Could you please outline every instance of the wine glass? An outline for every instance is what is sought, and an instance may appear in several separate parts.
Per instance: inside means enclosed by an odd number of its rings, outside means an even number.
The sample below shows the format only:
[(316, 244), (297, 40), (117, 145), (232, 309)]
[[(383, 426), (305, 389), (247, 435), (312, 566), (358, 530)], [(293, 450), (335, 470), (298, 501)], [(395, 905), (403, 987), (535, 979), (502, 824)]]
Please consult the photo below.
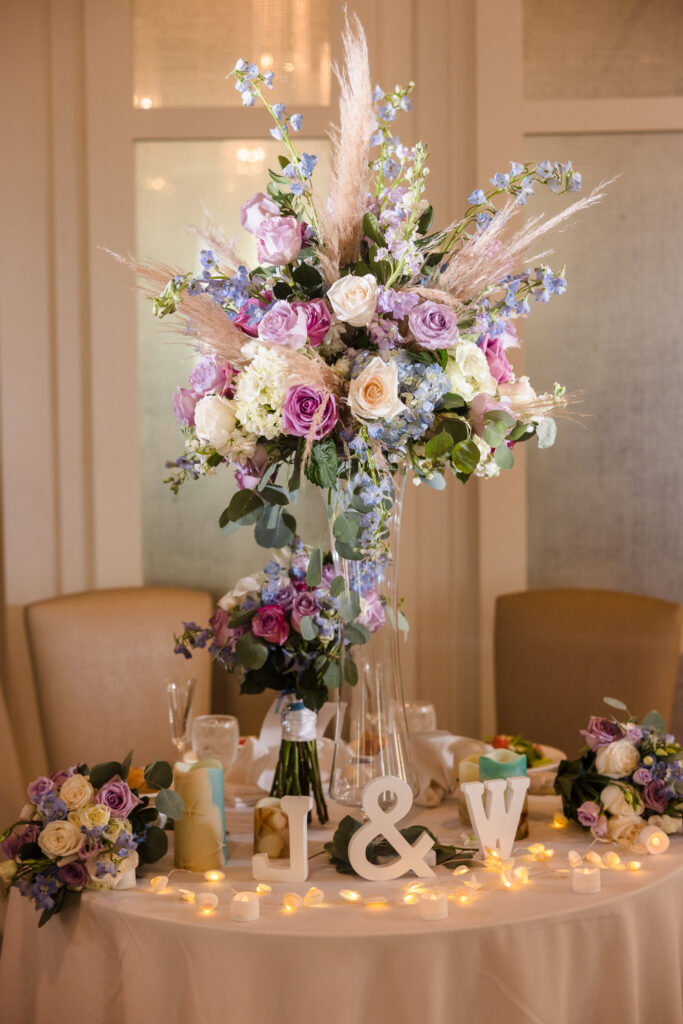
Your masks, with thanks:
[(224, 780), (227, 776), (228, 770), (236, 758), (239, 741), (239, 723), (237, 717), (230, 715), (200, 715), (194, 719), (192, 730), (193, 748), (199, 760), (213, 757), (219, 760), (223, 766)]
[(196, 682), (195, 678), (183, 680), (173, 680), (167, 681), (167, 696), (172, 740), (177, 749), (181, 760), (190, 743), (189, 728), (192, 715), (192, 706)]

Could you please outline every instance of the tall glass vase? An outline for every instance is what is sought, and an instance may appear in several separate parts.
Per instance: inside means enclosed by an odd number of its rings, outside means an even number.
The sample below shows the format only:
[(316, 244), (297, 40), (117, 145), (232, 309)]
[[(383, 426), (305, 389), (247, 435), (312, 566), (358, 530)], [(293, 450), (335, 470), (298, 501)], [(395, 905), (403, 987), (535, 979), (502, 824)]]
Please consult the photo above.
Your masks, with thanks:
[[(342, 557), (332, 546), (336, 573), (345, 577), (346, 595), (353, 592), (360, 596), (361, 622), (365, 621), (370, 632), (367, 643), (345, 647), (342, 659), (342, 685), (339, 691), (334, 754), (329, 790), (331, 798), (342, 805), (361, 806), (362, 791), (369, 781), (379, 776), (395, 776), (407, 781), (416, 796), (418, 787), (405, 711), (399, 652), (398, 561), (401, 516), (406, 480), (406, 470), (400, 470), (390, 477), (385, 487), (393, 494), (391, 510), (381, 529), (384, 537), (380, 554), (367, 559), (353, 560)], [(339, 493), (331, 524), (333, 530), (335, 517), (349, 507), (362, 508), (357, 499), (352, 506), (352, 483), (347, 483)], [(344, 664), (350, 657), (355, 665)]]

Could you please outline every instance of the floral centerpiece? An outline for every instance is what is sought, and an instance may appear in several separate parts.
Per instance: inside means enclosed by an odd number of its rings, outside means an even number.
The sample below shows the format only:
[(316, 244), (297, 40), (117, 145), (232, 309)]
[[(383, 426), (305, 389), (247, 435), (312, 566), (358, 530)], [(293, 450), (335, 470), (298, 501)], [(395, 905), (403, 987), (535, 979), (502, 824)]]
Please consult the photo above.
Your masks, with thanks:
[[(374, 589), (347, 598), (343, 578), (337, 576), (329, 555), (323, 563), (318, 548), (314, 553), (297, 538), (292, 545), (279, 552), (259, 573), (243, 578), (220, 599), (217, 609), (206, 626), (185, 622), (183, 634), (176, 637), (176, 652), (190, 658), (193, 650), (207, 648), (212, 658), (226, 670), (245, 669), (240, 692), (252, 695), (271, 688), (296, 702), (283, 701), (283, 738), (270, 796), (313, 793), (320, 822), (328, 820), (321, 782), (316, 740), (316, 713), (327, 699), (328, 689), (337, 690), (342, 678), (342, 653), (352, 645), (367, 643), (371, 635), (385, 623), (384, 605)], [(347, 678), (355, 680), (356, 664), (348, 657), (343, 664)]]
[[(196, 346), (200, 360), (173, 400), (185, 437), (185, 450), (170, 466), (169, 484), (176, 493), (183, 483), (232, 466), (238, 488), (218, 520), (224, 532), (252, 525), (258, 544), (277, 548), (291, 543), (298, 530), (292, 510), (303, 477), (323, 493), (331, 526), (331, 545), (347, 593), (384, 589), (393, 626), (399, 622), (392, 579), (403, 483), (409, 469), (417, 482), (442, 490), (451, 475), (463, 483), (513, 468), (515, 446), (534, 437), (542, 449), (551, 446), (568, 397), (559, 383), (539, 394), (510, 361), (520, 344), (516, 322), (566, 289), (564, 274), (554, 271), (535, 250), (543, 236), (601, 198), (599, 190), (576, 200), (547, 221), (539, 215), (519, 225), (518, 218), (538, 188), (560, 195), (581, 190), (581, 176), (569, 162), (515, 162), (469, 194), (464, 214), (435, 229), (427, 195), (428, 151), (424, 142), (404, 146), (396, 134), (397, 117), (411, 108), (414, 83), (388, 91), (372, 87), (364, 32), (357, 18), (346, 24), (338, 126), (332, 130), (331, 175), (326, 196), (313, 183), (317, 157), (296, 147), (303, 116), (270, 99), (275, 75), (242, 58), (230, 74), (245, 106), (263, 105), (272, 119), (271, 135), (284, 150), (266, 188), (241, 206), (241, 227), (256, 240), (258, 264), (251, 268), (214, 224), (206, 225), (199, 272), (135, 263), (151, 287), (155, 316), (174, 319)], [(402, 699), (398, 682), (396, 693), (370, 696), (372, 716)], [(371, 643), (366, 659), (375, 689), (387, 686), (375, 669), (381, 659)], [(396, 749), (393, 766), (403, 777), (410, 758), (407, 749)], [(408, 735), (397, 714), (382, 736)], [(398, 674), (398, 653), (383, 650), (381, 656)], [(360, 724), (358, 744), (368, 730)], [(321, 628), (313, 616), (310, 631)]]
[[(123, 762), (108, 762), (89, 768), (84, 763), (34, 779), (27, 787), (27, 801), (17, 821), (0, 833), (0, 879), (8, 884), (1, 893), (4, 900), (12, 886), (34, 901), (36, 908), (42, 911), (38, 926), (43, 925), (55, 914), (78, 901), (83, 890), (112, 889), (141, 862), (155, 862), (167, 851), (167, 835), (155, 824), (160, 811), (175, 819), (181, 817), (183, 806), (181, 798), (169, 788), (174, 778), (169, 763), (157, 760), (143, 769), (131, 768), (131, 754)], [(156, 806), (150, 806), (150, 793), (156, 793)]]
[(657, 826), (669, 835), (683, 831), (683, 749), (667, 731), (665, 720), (656, 712), (651, 712), (639, 723), (628, 711), (624, 703), (609, 698), (607, 702), (624, 713), (624, 719), (591, 716), (586, 730), (581, 731), (588, 744), (582, 757), (574, 761), (561, 761), (555, 788), (561, 796), (565, 815), (590, 830), (597, 839), (613, 840), (627, 846), (634, 845), (645, 826)]

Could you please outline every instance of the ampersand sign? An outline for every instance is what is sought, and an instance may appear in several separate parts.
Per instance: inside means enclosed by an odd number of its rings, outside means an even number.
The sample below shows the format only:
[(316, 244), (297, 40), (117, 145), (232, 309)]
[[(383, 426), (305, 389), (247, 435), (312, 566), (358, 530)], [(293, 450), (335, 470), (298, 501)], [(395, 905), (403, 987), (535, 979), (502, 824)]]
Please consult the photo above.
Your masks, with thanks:
[[(374, 881), (383, 881), (398, 878), (411, 869), (418, 877), (432, 877), (435, 873), (423, 859), (433, 847), (433, 839), (424, 833), (411, 845), (394, 825), (407, 815), (412, 806), (413, 796), (411, 788), (405, 780), (390, 776), (374, 778), (364, 789), (362, 800), (363, 809), (369, 820), (356, 831), (349, 842), (348, 853), (350, 863), (356, 873), (363, 878)], [(398, 860), (382, 865), (372, 864), (367, 858), (367, 847), (371, 840), (380, 834), (386, 838), (398, 855)], [(379, 804), (381, 793), (392, 792), (396, 798), (394, 806), (386, 811)]]

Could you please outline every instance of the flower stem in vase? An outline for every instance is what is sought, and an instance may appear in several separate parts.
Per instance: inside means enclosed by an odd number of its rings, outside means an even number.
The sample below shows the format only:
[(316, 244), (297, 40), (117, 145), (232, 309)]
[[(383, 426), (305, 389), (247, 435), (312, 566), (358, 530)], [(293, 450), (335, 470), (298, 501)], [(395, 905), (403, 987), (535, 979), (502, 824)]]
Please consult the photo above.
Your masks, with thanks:
[(283, 735), (270, 796), (280, 798), (287, 795), (313, 795), (318, 819), (321, 825), (328, 821), (328, 813), (323, 791), (317, 751), (316, 728), (317, 714), (304, 706), (303, 701), (296, 701), (284, 708), (282, 718)]

